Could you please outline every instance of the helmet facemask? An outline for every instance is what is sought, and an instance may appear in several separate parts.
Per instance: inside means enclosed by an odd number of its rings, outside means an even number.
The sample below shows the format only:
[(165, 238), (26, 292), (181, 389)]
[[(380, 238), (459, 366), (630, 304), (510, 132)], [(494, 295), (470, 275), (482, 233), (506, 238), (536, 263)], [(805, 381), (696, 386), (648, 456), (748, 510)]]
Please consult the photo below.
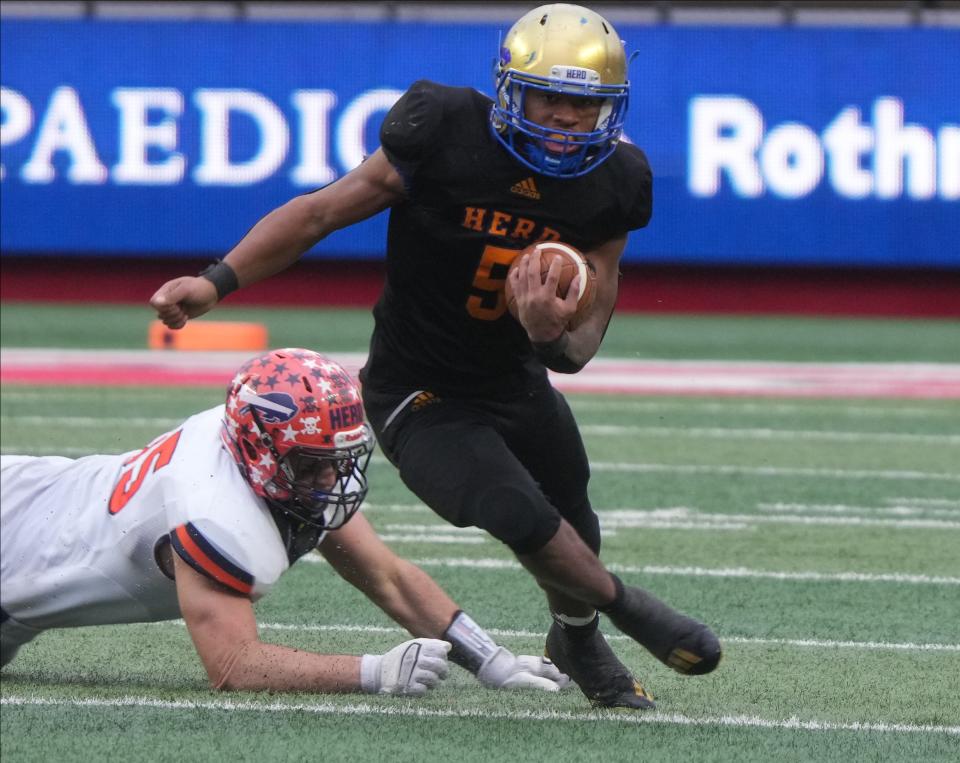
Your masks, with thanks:
[(357, 445), (344, 448), (318, 449), (296, 446), (280, 454), (255, 409), (250, 410), (258, 427), (261, 442), (272, 453), (277, 465), (276, 473), (264, 483), (264, 497), (270, 505), (290, 515), (296, 519), (324, 530), (334, 530), (343, 526), (358, 510), (368, 490), (366, 471), (373, 449), (366, 440)]
[[(501, 70), (497, 78), (497, 96), (491, 119), (496, 137), (522, 164), (544, 175), (563, 178), (579, 177), (594, 169), (612, 154), (622, 134), (628, 99), (628, 84), (617, 86), (593, 84), (565, 83), (558, 77), (543, 77), (520, 73), (508, 68)], [(602, 100), (596, 124), (592, 130), (581, 132), (537, 124), (526, 117), (526, 97), (531, 90), (568, 95), (577, 98), (596, 98)], [(600, 79), (595, 72), (579, 69), (573, 70), (593, 79)], [(560, 150), (551, 150), (546, 143), (559, 144)], [(565, 67), (552, 67), (557, 71)]]
[[(596, 168), (613, 153), (622, 135), (629, 90), (626, 74), (627, 63), (622, 42), (609, 22), (591, 10), (576, 5), (554, 4), (539, 7), (529, 12), (514, 24), (501, 44), (494, 72), (496, 95), (490, 117), (494, 137), (523, 165), (544, 175), (562, 178), (579, 177)], [(529, 118), (527, 106), (529, 94), (535, 91), (579, 98), (599, 99), (600, 107), (596, 122), (583, 132), (550, 125), (541, 125)]]

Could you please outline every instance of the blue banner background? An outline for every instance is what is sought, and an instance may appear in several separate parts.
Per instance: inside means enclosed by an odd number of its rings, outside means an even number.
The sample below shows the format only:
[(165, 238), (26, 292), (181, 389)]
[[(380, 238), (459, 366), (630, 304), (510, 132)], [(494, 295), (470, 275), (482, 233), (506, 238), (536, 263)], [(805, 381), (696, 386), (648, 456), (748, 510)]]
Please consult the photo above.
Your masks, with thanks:
[[(226, 252), (264, 213), (307, 188), (293, 184), (290, 171), (299, 163), (298, 113), (290, 100), (295, 89), (330, 90), (337, 95), (328, 124), (330, 164), (339, 176), (345, 172), (336, 139), (340, 116), (355, 98), (378, 88), (404, 90), (414, 79), (425, 78), (492, 91), (490, 72), (500, 27), (490, 24), (177, 22), (42, 21), (4, 20), (0, 61), (1, 85), (24, 96), (33, 108), (33, 125), (24, 138), (4, 144), (0, 242), (4, 254), (32, 252), (178, 255)], [(790, 200), (767, 191), (755, 198), (739, 197), (724, 174), (716, 195), (696, 196), (690, 191), (690, 103), (697, 97), (733, 96), (751, 101), (762, 114), (766, 131), (786, 122), (802, 123), (818, 136), (847, 107), (858, 107), (867, 126), (877, 98), (902, 100), (905, 123), (923, 125), (935, 140), (942, 125), (960, 125), (960, 31), (927, 29), (839, 29), (628, 26), (617, 29), (630, 51), (640, 51), (630, 70), (633, 89), (626, 135), (646, 150), (655, 174), (654, 218), (648, 228), (631, 236), (626, 257), (629, 262), (780, 265), (960, 266), (960, 201), (939, 191), (929, 198), (844, 198), (830, 184), (827, 173), (810, 193)], [(121, 185), (110, 176), (103, 184), (75, 184), (66, 179), (69, 155), (55, 153), (56, 176), (50, 183), (26, 183), (20, 173), (30, 157), (53, 91), (65, 85), (77, 91), (99, 161), (109, 170), (119, 161), (119, 113), (111, 97), (116, 88), (174, 88), (184, 94), (176, 148), (187, 160), (183, 181), (172, 185)], [(249, 186), (199, 185), (191, 173), (200, 160), (201, 117), (193, 95), (198, 88), (241, 88), (262, 94), (282, 111), (292, 140), (286, 158), (273, 175)], [(386, 218), (382, 216), (333, 235), (315, 249), (317, 256), (381, 258)], [(258, 132), (247, 118), (231, 121), (230, 154), (238, 162), (258, 151)], [(383, 111), (372, 114), (365, 131), (366, 148), (373, 151)], [(149, 161), (161, 162), (170, 154), (151, 148)], [(870, 169), (868, 153), (860, 166)]]

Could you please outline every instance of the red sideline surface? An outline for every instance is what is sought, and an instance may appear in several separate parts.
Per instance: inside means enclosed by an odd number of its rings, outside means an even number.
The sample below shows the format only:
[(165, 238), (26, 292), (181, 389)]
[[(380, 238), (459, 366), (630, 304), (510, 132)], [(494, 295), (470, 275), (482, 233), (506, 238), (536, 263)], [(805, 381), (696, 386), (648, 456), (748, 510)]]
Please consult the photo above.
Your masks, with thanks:
[[(735, 267), (649, 266), (625, 266), (618, 304), (620, 310), (636, 312), (825, 315), (960, 318), (960, 270), (779, 268)], [(12, 301), (131, 303), (144, 304), (162, 283), (174, 277), (196, 273), (212, 260), (155, 258), (96, 258), (3, 256), (0, 260), (0, 299)], [(269, 279), (229, 296), (228, 305), (342, 306), (371, 307), (379, 296), (384, 276), (384, 263), (377, 261), (306, 260)]]
[[(912, 363), (858, 363), (836, 364), (769, 362), (635, 360), (593, 359), (579, 375), (550, 374), (554, 384), (564, 392), (617, 394), (845, 398), (960, 399), (960, 364)], [(0, 348), (0, 380), (3, 384), (120, 386), (125, 385), (213, 385), (225, 387), (237, 368), (249, 355), (243, 352), (194, 352), (131, 350), (91, 351), (37, 348)], [(361, 353), (334, 353), (332, 357), (354, 376), (367, 359)]]

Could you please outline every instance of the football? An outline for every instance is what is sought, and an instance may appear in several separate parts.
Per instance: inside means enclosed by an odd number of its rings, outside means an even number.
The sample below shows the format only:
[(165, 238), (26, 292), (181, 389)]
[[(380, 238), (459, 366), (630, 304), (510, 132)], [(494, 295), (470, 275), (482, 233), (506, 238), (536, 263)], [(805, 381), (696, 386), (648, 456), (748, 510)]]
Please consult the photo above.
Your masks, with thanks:
[(552, 260), (559, 258), (563, 261), (557, 288), (557, 296), (564, 299), (574, 275), (580, 273), (579, 296), (576, 312), (568, 324), (568, 329), (574, 329), (582, 323), (594, 301), (596, 290), (596, 272), (594, 267), (580, 251), (570, 245), (557, 242), (539, 242), (522, 250), (513, 261), (510, 266), (505, 284), (505, 296), (508, 310), (514, 318), (518, 319), (517, 305), (510, 282), (510, 276), (519, 263), (523, 255), (539, 251), (541, 259), (541, 283), (545, 282)]

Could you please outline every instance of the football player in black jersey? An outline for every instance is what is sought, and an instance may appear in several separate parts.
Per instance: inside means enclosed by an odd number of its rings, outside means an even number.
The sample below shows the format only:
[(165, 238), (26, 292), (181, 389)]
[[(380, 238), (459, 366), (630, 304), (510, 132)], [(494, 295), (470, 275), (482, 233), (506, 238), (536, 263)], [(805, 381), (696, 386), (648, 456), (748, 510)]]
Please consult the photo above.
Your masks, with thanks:
[[(377, 305), (368, 363), (361, 373), (365, 407), (382, 449), (412, 492), (453, 525), (481, 527), (508, 546), (545, 591), (554, 622), (547, 635), (546, 652), (596, 706), (649, 708), (653, 699), (612, 652), (598, 628), (599, 611), (670, 667), (687, 674), (709, 673), (721, 659), (720, 643), (707, 626), (679, 613), (640, 588), (625, 585), (601, 564), (599, 523), (587, 496), (589, 465), (576, 423), (564, 398), (549, 384), (546, 369), (575, 374), (596, 354), (615, 306), (620, 260), (629, 231), (646, 226), (652, 211), (651, 171), (642, 150), (620, 141), (629, 88), (623, 44), (608, 21), (586, 8), (556, 3), (531, 10), (510, 29), (499, 52), (494, 101), (471, 89), (418, 81), (403, 95), (383, 121), (380, 148), (356, 169), (324, 189), (296, 198), (265, 216), (223, 260), (197, 277), (178, 278), (163, 285), (150, 301), (161, 319), (173, 329), (212, 308), (226, 294), (286, 268), (327, 234), (390, 208), (386, 284)], [(520, 321), (507, 314), (503, 289), (509, 265), (526, 246), (540, 240), (560, 240), (583, 250), (596, 269), (596, 296), (590, 315), (573, 331), (566, 328), (576, 308), (577, 278), (563, 299), (556, 295), (559, 262), (541, 283), (539, 255), (526, 255), (511, 275)], [(468, 665), (473, 657), (455, 646), (450, 658)]]

